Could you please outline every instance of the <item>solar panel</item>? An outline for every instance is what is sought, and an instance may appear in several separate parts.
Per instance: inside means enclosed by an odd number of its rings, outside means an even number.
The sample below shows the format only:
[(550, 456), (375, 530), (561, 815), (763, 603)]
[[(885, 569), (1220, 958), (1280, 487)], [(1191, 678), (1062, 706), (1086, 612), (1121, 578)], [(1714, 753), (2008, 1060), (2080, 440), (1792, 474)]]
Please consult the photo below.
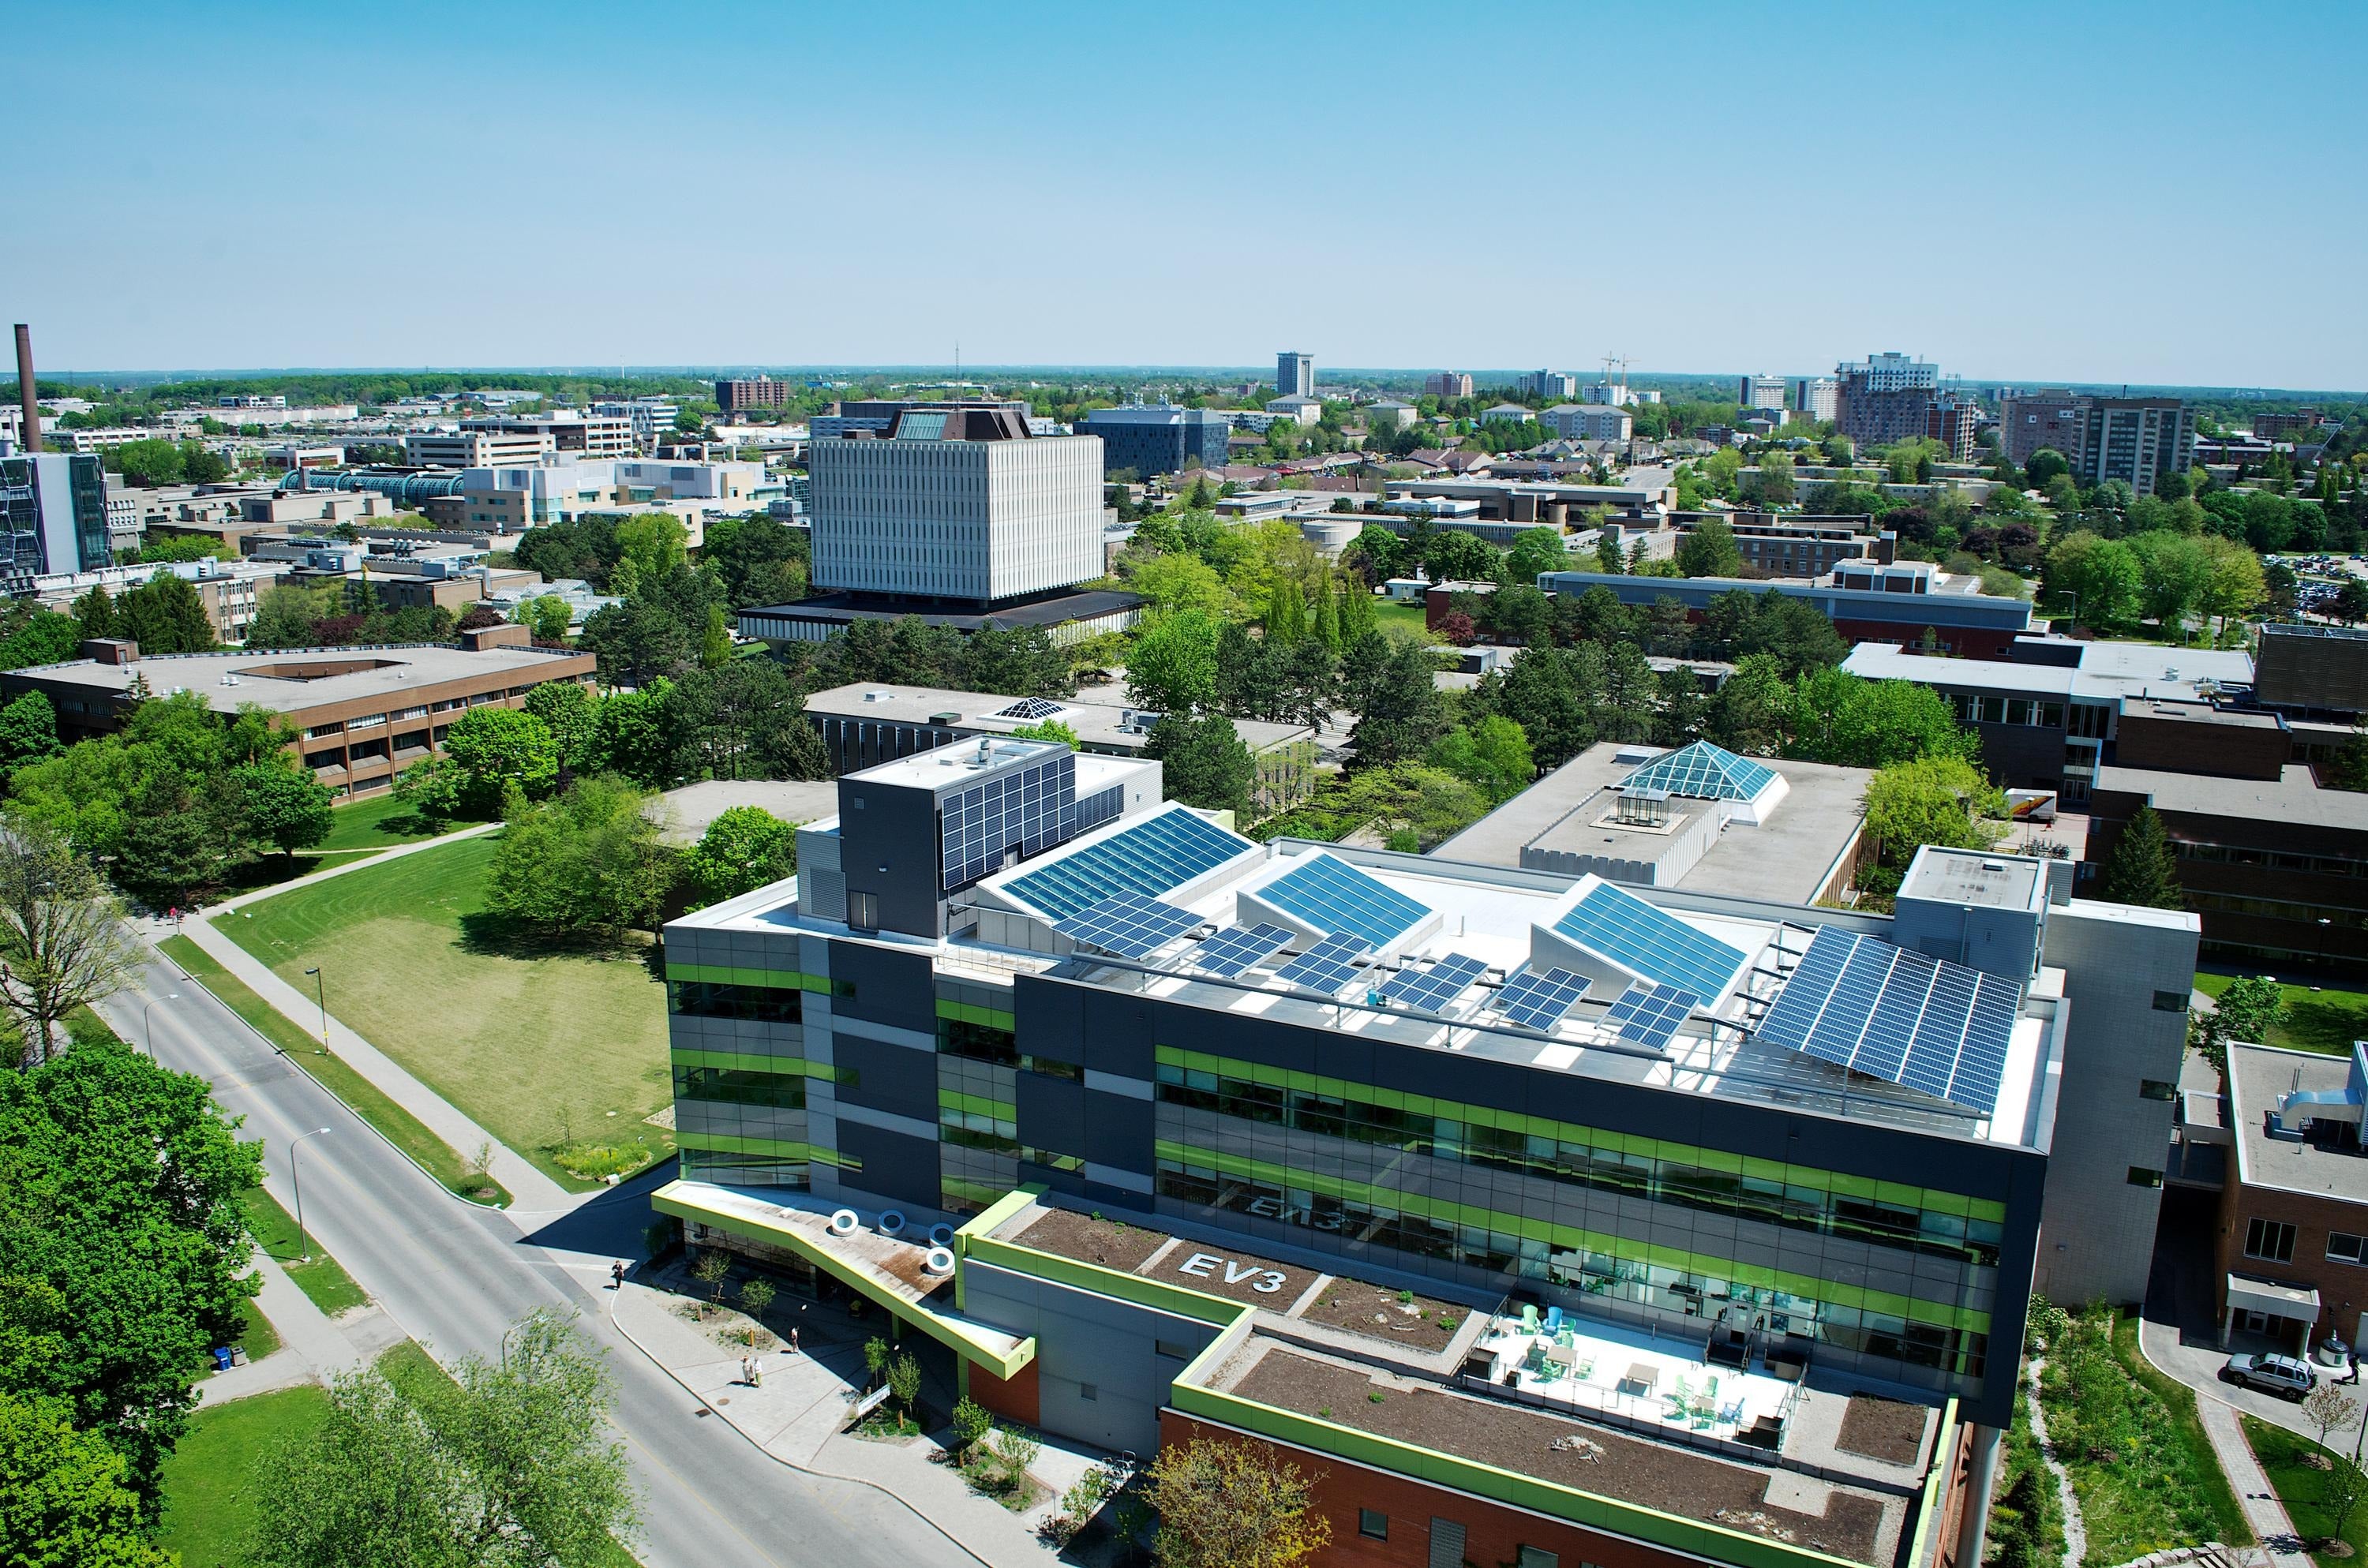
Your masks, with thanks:
[(1255, 926), (1233, 926), (1204, 941), (1189, 955), (1190, 961), (1201, 970), (1224, 978), (1235, 978), (1259, 961), (1286, 947), (1292, 934), (1281, 926), (1263, 923)]
[(1278, 978), (1290, 984), (1336, 996), (1357, 977), (1358, 968), (1355, 960), (1372, 952), (1372, 944), (1354, 935), (1346, 933), (1327, 938), (1277, 971)]
[(1040, 721), (1053, 717), (1065, 710), (1063, 705), (1043, 699), (1023, 698), (996, 711), (996, 716), (1028, 721)]
[(1475, 983), (1488, 967), (1483, 960), (1460, 953), (1453, 953), (1421, 971), (1403, 970), (1380, 990), (1383, 998), (1419, 1011), (1438, 1013)]
[(1721, 995), (1747, 960), (1746, 954), (1608, 882), (1600, 882), (1555, 924), (1554, 930), (1595, 955), (1610, 960), (1640, 978), (1707, 998)]
[(1155, 812), (1138, 824), (1009, 880), (1003, 890), (1058, 920), (1123, 892), (1156, 896), (1190, 882), (1231, 858), (1255, 847), (1249, 840), (1180, 808)]
[(1632, 983), (1607, 1011), (1603, 1022), (1615, 1028), (1621, 1039), (1656, 1050), (1662, 1049), (1700, 1005), (1700, 997), (1691, 992), (1649, 983)]
[(1558, 967), (1543, 973), (1526, 970), (1509, 978), (1505, 985), (1497, 990), (1491, 1004), (1511, 1023), (1532, 1029), (1546, 1030), (1562, 1018), (1590, 987), (1590, 980)]
[(1820, 928), (1756, 1030), (1761, 1040), (1986, 1113), (1994, 1113), (2021, 994), (2021, 986), (1997, 976), (1833, 927)]
[(1379, 949), (1431, 914), (1429, 908), (1333, 856), (1320, 852), (1307, 856), (1292, 869), (1249, 894), (1327, 934), (1353, 933), (1365, 938), (1368, 949)]
[(1125, 959), (1142, 959), (1202, 922), (1202, 917), (1188, 910), (1136, 894), (1122, 894), (1101, 902), (1054, 924), (1054, 930), (1082, 945)]

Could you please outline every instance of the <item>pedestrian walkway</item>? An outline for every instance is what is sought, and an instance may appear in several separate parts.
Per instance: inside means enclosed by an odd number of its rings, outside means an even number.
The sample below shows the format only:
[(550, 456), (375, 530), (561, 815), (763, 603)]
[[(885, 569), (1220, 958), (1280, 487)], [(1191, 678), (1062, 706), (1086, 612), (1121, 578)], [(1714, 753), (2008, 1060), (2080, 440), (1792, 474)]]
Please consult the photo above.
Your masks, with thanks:
[(2045, 1361), (2036, 1358), (2030, 1362), (2028, 1382), (2023, 1392), (2032, 1438), (2056, 1487), (2063, 1521), (2065, 1542), (2062, 1568), (2078, 1568), (2088, 1555), (2085, 1520), (2066, 1468), (2060, 1462), (2047, 1430), (2044, 1411), (2038, 1395)]
[[(564, 1211), (583, 1201), (585, 1195), (574, 1194), (504, 1143), (363, 1037), (328, 1015), (328, 1048), (347, 1064), (420, 1121), (465, 1160), (484, 1144), (493, 1145), (493, 1175), (513, 1195), (512, 1210), (532, 1214)], [(237, 905), (251, 900), (242, 898), (208, 914), (187, 916), (177, 930), (283, 1016), (312, 1032), (319, 1029), (322, 1014), (317, 1000), (291, 985), (212, 924), (215, 919), (241, 919)], [(272, 890), (272, 893), (344, 873), (340, 868)], [(146, 926), (152, 938), (172, 933), (166, 922), (153, 922)], [(360, 863), (372, 864), (426, 846), (410, 846)], [(434, 842), (449, 843), (455, 835)]]
[(373, 1306), (334, 1319), (323, 1312), (272, 1257), (257, 1249), (253, 1257), (263, 1281), (256, 1303), (280, 1338), (279, 1347), (268, 1356), (213, 1375), (198, 1385), (199, 1404), (220, 1403), (310, 1381), (325, 1381), (339, 1373), (368, 1364), (381, 1351), (405, 1336), (385, 1313)]
[[(784, 1291), (766, 1318), (781, 1334), (796, 1326), (803, 1349), (794, 1355), (785, 1346), (756, 1353), (761, 1370), (757, 1387), (743, 1381), (742, 1358), (751, 1352), (718, 1339), (719, 1319), (703, 1324), (686, 1320), (677, 1310), (705, 1290), (684, 1278), (680, 1295), (637, 1276), (609, 1295), (612, 1319), (627, 1338), (700, 1401), (710, 1418), (722, 1418), (779, 1461), (804, 1471), (870, 1485), (903, 1501), (974, 1561), (998, 1568), (1044, 1568), (1063, 1556), (1035, 1533), (1065, 1489), (1105, 1457), (1100, 1451), (1048, 1438), (1030, 1471), (1052, 1494), (1023, 1515), (973, 1494), (937, 1442), (928, 1437), (880, 1442), (842, 1433), (850, 1401), (860, 1393), (867, 1376), (861, 1343), (886, 1324), (855, 1323), (837, 1308), (803, 1301)], [(952, 1390), (925, 1386), (921, 1401), (941, 1411), (951, 1407)], [(677, 1279), (679, 1272), (657, 1277), (661, 1284)]]
[(2198, 1399), (2198, 1412), (2213, 1449), (2260, 1545), (2239, 1554), (2252, 1568), (2312, 1568), (2312, 1562), (2244, 1436), (2235, 1410), (2216, 1400)]

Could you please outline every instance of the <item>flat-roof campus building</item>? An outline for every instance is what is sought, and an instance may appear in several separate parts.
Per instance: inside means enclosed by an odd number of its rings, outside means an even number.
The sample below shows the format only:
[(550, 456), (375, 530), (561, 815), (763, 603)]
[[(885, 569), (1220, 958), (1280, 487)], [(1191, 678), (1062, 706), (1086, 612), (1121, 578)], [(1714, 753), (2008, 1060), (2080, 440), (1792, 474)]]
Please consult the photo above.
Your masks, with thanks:
[(1713, 599), (1726, 593), (1774, 594), (1803, 600), (1827, 616), (1844, 641), (1924, 644), (1929, 631), (1941, 651), (1975, 659), (2002, 658), (2016, 639), (2032, 631), (2031, 601), (1980, 593), (1977, 578), (1943, 572), (1927, 562), (1844, 560), (1813, 581), (1702, 577), (1678, 578), (1573, 571), (1540, 573), (1536, 585), (1548, 593), (1574, 597), (1600, 586), (1629, 607), (1650, 607), (1668, 599), (1681, 606), (1697, 619)]
[[(2145, 1282), (2172, 1107), (2140, 1091), (2178, 1073), (2196, 940), (2192, 915), (2074, 901), (2062, 867), (2026, 858), (1926, 849), (1902, 881), (1893, 916), (1299, 841), (1255, 843), (1159, 795), (1154, 764), (985, 736), (842, 777), (837, 815), (800, 829), (799, 874), (666, 927), (680, 1176), (654, 1198), (700, 1244), (727, 1247), (885, 1309), (953, 1362), (971, 1398), (1045, 1431), (1139, 1453), (1200, 1431), (1265, 1443), (1319, 1471), (1338, 1561), (1444, 1560), (1910, 1565), (1975, 1554), (1998, 1433), (2009, 1422), (2026, 1300), (2135, 1296)], [(1884, 1410), (1905, 1416), (1899, 1442), (1875, 1460), (1836, 1436)], [(1794, 790), (1738, 771), (1736, 809), (1782, 812)]]

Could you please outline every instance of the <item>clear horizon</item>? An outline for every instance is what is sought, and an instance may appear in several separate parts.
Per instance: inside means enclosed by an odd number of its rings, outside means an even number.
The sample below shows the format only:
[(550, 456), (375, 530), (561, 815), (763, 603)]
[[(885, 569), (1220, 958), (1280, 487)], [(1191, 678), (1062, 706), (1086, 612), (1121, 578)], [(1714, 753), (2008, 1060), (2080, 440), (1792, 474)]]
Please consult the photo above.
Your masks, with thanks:
[(1911, 17), (1875, 5), (1669, 14), (1511, 6), (1463, 14), (1388, 3), (1281, 13), (1219, 3), (1179, 41), (1167, 17), (1079, 6), (880, 15), (723, 5), (666, 28), (643, 6), (420, 3), (388, 28), (284, 0), (200, 12), (140, 0), (29, 13), (12, 32), (8, 81), (36, 146), (17, 177), (0, 273), (0, 314), (31, 323), (44, 375), (156, 367), (910, 366), (1139, 369), (1252, 369), (1289, 346), (1336, 367), (1593, 369), (1616, 353), (1638, 374), (1808, 373), (1890, 347), (1978, 381), (2329, 392), (2368, 381), (2368, 322), (2335, 305), (2368, 240), (2368, 219), (2309, 170), (2343, 144), (2368, 9), (2305, 3), (2254, 14), (2134, 2)]

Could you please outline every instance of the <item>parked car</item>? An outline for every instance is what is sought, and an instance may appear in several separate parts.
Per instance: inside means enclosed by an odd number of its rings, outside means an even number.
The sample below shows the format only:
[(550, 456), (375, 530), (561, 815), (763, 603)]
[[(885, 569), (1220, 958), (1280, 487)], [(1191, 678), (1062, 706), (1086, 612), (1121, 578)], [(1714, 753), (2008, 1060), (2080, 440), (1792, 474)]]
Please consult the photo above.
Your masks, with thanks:
[(2318, 1373), (2301, 1358), (2283, 1355), (2255, 1356), (2235, 1355), (2219, 1372), (2220, 1381), (2260, 1389), (2296, 1402), (2306, 1396), (2316, 1385)]

